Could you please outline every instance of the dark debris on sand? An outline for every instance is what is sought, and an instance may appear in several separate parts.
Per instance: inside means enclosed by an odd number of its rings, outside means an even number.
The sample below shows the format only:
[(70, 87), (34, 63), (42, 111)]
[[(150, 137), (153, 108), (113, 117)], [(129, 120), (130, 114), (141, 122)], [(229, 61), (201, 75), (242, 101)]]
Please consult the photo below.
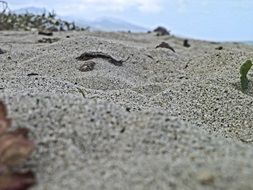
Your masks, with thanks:
[(190, 45), (188, 40), (186, 38), (183, 43), (183, 46), (188, 48), (192, 45)]
[(6, 53), (6, 51), (1, 49), (0, 47), (0, 54), (2, 54)]
[(108, 61), (112, 64), (116, 66), (122, 66), (123, 64), (123, 60), (118, 60), (107, 54), (100, 52), (86, 52), (82, 54), (78, 57), (75, 59), (82, 61), (87, 61), (95, 58), (99, 58), (104, 59)]
[(156, 49), (159, 48), (164, 48), (169, 49), (174, 52), (177, 52), (174, 50), (175, 49), (171, 47), (168, 43), (164, 42), (163, 42), (157, 46), (156, 45)]
[(170, 31), (169, 31), (164, 27), (158, 26), (160, 27), (158, 27), (153, 31), (155, 32), (157, 36), (161, 36), (170, 35)]

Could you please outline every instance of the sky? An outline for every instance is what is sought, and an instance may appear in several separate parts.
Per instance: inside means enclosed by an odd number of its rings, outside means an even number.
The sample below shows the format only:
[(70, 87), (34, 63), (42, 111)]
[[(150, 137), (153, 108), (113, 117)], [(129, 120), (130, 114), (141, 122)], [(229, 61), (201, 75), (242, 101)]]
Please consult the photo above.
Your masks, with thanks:
[(122, 19), (129, 22), (152, 29), (159, 25), (165, 26), (167, 28), (174, 34), (179, 36), (206, 40), (225, 41), (253, 41), (253, 0), (70, 0), (14, 0), (6, 0), (12, 10), (31, 6), (45, 8), (49, 10), (55, 10), (58, 15), (65, 16), (69, 16), (80, 19), (93, 20), (93, 19), (106, 17)]

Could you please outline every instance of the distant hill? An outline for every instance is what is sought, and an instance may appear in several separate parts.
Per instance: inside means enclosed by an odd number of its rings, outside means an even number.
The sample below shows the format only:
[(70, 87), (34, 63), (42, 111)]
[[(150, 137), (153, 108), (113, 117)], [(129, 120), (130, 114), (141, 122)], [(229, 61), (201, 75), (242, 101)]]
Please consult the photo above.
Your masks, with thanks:
[[(62, 19), (69, 21), (74, 21), (77, 25), (81, 27), (85, 27), (89, 26), (91, 29), (92, 30), (113, 31), (123, 31), (142, 32), (147, 32), (148, 30), (147, 28), (137, 25), (131, 23), (126, 21), (114, 18), (102, 18), (94, 20), (77, 19), (70, 16), (66, 17), (62, 17), (58, 15), (59, 18)], [(40, 15), (44, 13), (49, 13), (49, 11), (44, 8), (32, 7), (27, 7), (16, 10), (14, 10), (15, 13), (20, 14), (31, 13), (36, 15)]]
[(245, 42), (242, 42), (248, 45), (253, 45), (253, 41), (249, 41)]
[(137, 25), (131, 23), (126, 21), (114, 18), (99, 18), (101, 19), (91, 20), (85, 20), (79, 19), (75, 21), (77, 25), (84, 27), (85, 26), (90, 26), (93, 30), (112, 31), (123, 31), (142, 32), (147, 32), (148, 30), (147, 28)]

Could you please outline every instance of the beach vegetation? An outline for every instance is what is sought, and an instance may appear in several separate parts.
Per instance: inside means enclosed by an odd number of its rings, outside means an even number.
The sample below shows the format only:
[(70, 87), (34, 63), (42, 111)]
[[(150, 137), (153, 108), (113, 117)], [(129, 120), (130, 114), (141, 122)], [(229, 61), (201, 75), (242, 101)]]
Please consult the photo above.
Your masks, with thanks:
[(16, 11), (11, 11), (6, 1), (2, 1), (0, 0), (0, 30), (2, 30), (31, 31), (38, 30), (38, 31), (42, 30), (57, 31), (63, 31), (80, 30), (84, 30), (84, 29), (77, 26), (76, 26), (74, 22), (69, 22), (61, 19), (57, 17), (56, 13), (54, 11), (47, 13), (45, 12), (41, 14), (35, 14), (27, 12), (28, 13), (22, 14), (18, 14), (14, 12)]
[(252, 66), (252, 62), (251, 60), (247, 60), (246, 62), (241, 65), (240, 70), (240, 74), (241, 76), (240, 77), (241, 89), (244, 93), (248, 88), (249, 81), (247, 75)]

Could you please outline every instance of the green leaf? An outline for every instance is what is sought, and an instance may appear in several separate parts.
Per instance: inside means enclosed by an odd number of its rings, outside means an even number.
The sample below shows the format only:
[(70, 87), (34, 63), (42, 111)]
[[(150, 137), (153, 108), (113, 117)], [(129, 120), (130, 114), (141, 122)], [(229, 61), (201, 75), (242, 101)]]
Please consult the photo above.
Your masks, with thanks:
[(241, 77), (240, 75), (241, 87), (242, 91), (244, 91), (248, 89), (248, 85), (249, 79), (248, 81), (247, 75), (252, 66), (252, 61), (250, 60), (248, 60), (241, 66), (240, 71)]

